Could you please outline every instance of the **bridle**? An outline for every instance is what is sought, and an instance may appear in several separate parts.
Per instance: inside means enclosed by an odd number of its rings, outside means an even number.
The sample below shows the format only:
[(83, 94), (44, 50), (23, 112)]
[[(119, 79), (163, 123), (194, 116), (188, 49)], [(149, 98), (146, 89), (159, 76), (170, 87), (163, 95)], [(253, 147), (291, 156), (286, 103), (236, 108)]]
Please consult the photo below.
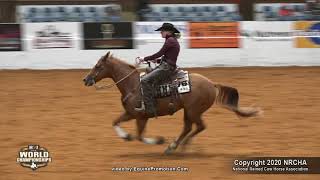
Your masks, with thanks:
[[(116, 82), (112, 84), (98, 86), (95, 82), (94, 80), (94, 86), (96, 90), (108, 89), (120, 83), (124, 80), (128, 78), (130, 76), (136, 71), (138, 70), (136, 69), (133, 70), (128, 74)], [(91, 77), (94, 79), (104, 70), (104, 66), (102, 67), (98, 68), (100, 69)], [(143, 62), (138, 60), (138, 58), (135, 59), (136, 62), (135, 67), (136, 67), (143, 63)]]

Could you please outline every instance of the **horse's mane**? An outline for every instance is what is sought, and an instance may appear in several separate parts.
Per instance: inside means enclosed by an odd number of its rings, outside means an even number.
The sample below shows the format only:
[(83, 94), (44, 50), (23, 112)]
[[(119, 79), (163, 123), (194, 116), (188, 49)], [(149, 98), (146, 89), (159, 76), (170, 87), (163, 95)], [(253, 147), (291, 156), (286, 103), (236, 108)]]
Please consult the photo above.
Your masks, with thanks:
[(114, 60), (119, 63), (126, 65), (133, 69), (137, 69), (136, 68), (135, 66), (124, 61), (119, 58), (115, 57), (112, 55), (110, 55), (110, 58)]

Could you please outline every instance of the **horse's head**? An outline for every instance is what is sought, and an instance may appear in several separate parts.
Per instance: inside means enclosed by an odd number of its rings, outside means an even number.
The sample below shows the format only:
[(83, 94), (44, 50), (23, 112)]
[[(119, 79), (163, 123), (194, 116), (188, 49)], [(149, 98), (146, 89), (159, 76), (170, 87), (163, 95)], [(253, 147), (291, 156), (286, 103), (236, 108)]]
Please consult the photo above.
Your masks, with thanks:
[(83, 80), (86, 86), (91, 86), (98, 82), (104, 78), (105, 78), (111, 77), (110, 67), (111, 68), (110, 64), (110, 60), (111, 56), (109, 51), (108, 53), (100, 58), (96, 64), (91, 70), (89, 73)]

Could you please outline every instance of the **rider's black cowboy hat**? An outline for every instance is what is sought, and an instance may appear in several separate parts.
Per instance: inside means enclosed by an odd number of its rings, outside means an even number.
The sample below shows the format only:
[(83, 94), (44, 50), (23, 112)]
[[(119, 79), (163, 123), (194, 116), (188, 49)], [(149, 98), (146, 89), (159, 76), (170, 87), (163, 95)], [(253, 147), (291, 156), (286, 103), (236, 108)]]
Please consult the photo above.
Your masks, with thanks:
[(156, 31), (172, 31), (174, 33), (180, 33), (180, 31), (175, 28), (173, 24), (169, 23), (163, 23), (161, 27), (155, 30)]

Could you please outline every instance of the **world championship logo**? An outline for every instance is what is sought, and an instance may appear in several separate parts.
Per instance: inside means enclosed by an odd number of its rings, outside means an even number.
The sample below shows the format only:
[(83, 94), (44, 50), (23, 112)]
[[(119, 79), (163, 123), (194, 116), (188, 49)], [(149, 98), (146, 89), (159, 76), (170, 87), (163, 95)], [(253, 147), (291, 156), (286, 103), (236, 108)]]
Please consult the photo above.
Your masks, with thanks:
[(17, 161), (23, 167), (31, 168), (34, 171), (39, 168), (47, 166), (48, 163), (52, 161), (52, 160), (48, 151), (43, 147), (38, 146), (40, 145), (29, 145), (26, 147), (24, 147), (19, 151)]

